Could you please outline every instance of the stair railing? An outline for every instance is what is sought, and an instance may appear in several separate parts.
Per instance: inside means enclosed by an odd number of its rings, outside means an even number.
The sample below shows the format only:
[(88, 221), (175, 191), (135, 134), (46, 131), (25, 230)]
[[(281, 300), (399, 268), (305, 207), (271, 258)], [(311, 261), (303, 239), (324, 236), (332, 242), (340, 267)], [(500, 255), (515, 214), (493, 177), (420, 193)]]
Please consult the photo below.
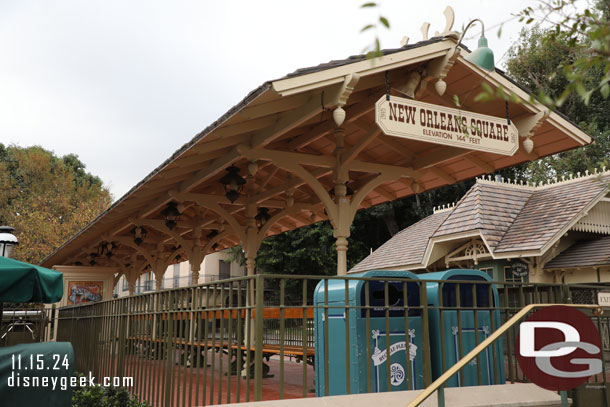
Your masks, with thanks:
[[(484, 350), (491, 345), (509, 329), (516, 324), (525, 316), (534, 309), (558, 305), (567, 307), (593, 309), (596, 311), (596, 315), (601, 315), (603, 309), (598, 305), (576, 304), (531, 304), (524, 307), (490, 335), (487, 339), (484, 340), (425, 389), (414, 399), (408, 405), (408, 407), (417, 407), (422, 403), (436, 391), (438, 391), (437, 398), (438, 407), (445, 407), (444, 388), (444, 384)], [(567, 405), (567, 397), (565, 392), (561, 393), (562, 405)]]

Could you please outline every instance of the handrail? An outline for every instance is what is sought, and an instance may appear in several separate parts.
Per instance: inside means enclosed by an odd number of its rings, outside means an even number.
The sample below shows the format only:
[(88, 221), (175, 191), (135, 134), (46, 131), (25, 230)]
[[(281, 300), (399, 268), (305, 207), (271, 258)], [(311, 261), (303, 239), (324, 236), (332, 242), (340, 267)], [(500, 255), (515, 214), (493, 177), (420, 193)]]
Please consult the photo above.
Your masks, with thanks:
[(408, 407), (417, 407), (442, 386), (461, 369), (496, 340), (510, 328), (518, 322), (528, 313), (535, 308), (540, 308), (559, 305), (568, 307), (579, 308), (600, 309), (600, 305), (576, 304), (531, 304), (526, 306), (514, 315), (499, 328), (492, 333), (488, 338), (483, 341), (460, 360), (425, 389), (414, 399), (408, 405)]

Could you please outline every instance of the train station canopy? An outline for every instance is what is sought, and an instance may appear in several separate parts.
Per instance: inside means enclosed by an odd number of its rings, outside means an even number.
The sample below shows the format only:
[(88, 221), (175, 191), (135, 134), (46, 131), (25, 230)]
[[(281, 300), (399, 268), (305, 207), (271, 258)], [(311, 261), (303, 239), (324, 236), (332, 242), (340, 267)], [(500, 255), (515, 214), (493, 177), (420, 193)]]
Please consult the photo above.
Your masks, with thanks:
[[(207, 253), (240, 244), (245, 251), (248, 274), (254, 274), (256, 254), (262, 238), (328, 219), (333, 226), (338, 258), (338, 275), (347, 273), (346, 254), (350, 226), (357, 210), (461, 181), (591, 143), (591, 138), (563, 116), (530, 99), (530, 93), (498, 69), (490, 71), (466, 60), (470, 52), (458, 42), (456, 33), (447, 30), (433, 38), (382, 51), (382, 56), (369, 60), (363, 54), (298, 70), (279, 79), (265, 82), (170, 157), (85, 228), (42, 261), (43, 266), (84, 265), (116, 266), (132, 282), (143, 271), (153, 270), (159, 286), (165, 268), (179, 257), (190, 261), (197, 280), (200, 262)], [(475, 99), (485, 85), (520, 97), (519, 103), (499, 98), (485, 102)]]

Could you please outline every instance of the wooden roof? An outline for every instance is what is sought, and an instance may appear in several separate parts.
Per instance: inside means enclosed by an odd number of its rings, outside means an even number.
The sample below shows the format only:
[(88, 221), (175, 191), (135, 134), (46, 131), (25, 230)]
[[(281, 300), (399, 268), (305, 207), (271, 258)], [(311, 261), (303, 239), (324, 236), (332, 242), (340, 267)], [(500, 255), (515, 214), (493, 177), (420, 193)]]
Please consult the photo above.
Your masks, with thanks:
[[(279, 154), (284, 160), (301, 162), (306, 171), (328, 189), (333, 186), (332, 168), (335, 162), (332, 109), (345, 98), (345, 151), (350, 160), (348, 186), (356, 191), (382, 171), (389, 171), (396, 176), (369, 192), (358, 208), (367, 207), (484, 174), (523, 162), (591, 143), (591, 138), (563, 117), (535, 103), (510, 104), (510, 119), (516, 121), (532, 121), (531, 129), (534, 151), (528, 154), (522, 148), (513, 156), (492, 154), (380, 135), (374, 120), (374, 103), (386, 93), (385, 75), (387, 71), (392, 94), (399, 95), (410, 73), (416, 70), (422, 73), (423, 81), (432, 83), (442, 74), (447, 84), (445, 96), (439, 96), (431, 86), (422, 88), (418, 100), (448, 107), (454, 107), (453, 95), (457, 95), (464, 110), (505, 117), (505, 101), (474, 102), (483, 82), (513, 91), (527, 101), (530, 96), (500, 71), (488, 72), (464, 60), (463, 54), (452, 54), (458, 45), (453, 38), (440, 37), (385, 52), (384, 56), (371, 60), (358, 56), (298, 71), (281, 79), (264, 83), (228, 112), (182, 147), (90, 224), (42, 261), (44, 266), (86, 263), (89, 255), (101, 241), (113, 241), (118, 246), (112, 259), (99, 259), (99, 265), (113, 265), (139, 258), (144, 265), (147, 261), (138, 254), (142, 248), (180, 254), (186, 240), (199, 247), (211, 242), (206, 236), (212, 230), (222, 231), (216, 251), (239, 243), (246, 223), (246, 202), (254, 202), (259, 207), (268, 207), (272, 216), (290, 206), (291, 210), (265, 231), (267, 235), (276, 234), (326, 219), (323, 204), (309, 182), (290, 172), (274, 158)], [(182, 216), (174, 233), (165, 233), (162, 227), (147, 227), (149, 233), (141, 248), (129, 243), (132, 239), (130, 232), (136, 224), (152, 225), (162, 219), (161, 212), (170, 201), (181, 202)], [(247, 192), (233, 204), (227, 200), (219, 180), (231, 164), (238, 166), (245, 178), (253, 169)], [(360, 77), (353, 90), (346, 91), (346, 83), (355, 76)], [(229, 214), (233, 220), (229, 222), (218, 213)]]
[(544, 270), (568, 269), (573, 268), (603, 266), (610, 266), (610, 236), (606, 236), (599, 239), (578, 242), (564, 251), (554, 258), (544, 266)]
[[(424, 268), (430, 263), (429, 258), (436, 242), (460, 241), (466, 237), (480, 237), (494, 258), (517, 257), (524, 255), (541, 255), (596, 205), (601, 204), (609, 189), (610, 170), (599, 174), (585, 175), (572, 179), (535, 186), (479, 179), (475, 184), (454, 207), (440, 210), (419, 222), (403, 230), (350, 270), (356, 272), (379, 268), (394, 268), (399, 267)], [(584, 251), (589, 250), (589, 244), (569, 256), (570, 261), (577, 258)], [(551, 263), (559, 262), (556, 257)]]

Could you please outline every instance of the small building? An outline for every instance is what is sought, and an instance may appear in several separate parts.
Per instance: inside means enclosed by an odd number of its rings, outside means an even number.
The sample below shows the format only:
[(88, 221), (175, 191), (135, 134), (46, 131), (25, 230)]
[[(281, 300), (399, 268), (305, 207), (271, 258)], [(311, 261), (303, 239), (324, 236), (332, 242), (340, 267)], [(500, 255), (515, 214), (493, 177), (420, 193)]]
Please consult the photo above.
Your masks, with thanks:
[[(179, 262), (168, 266), (164, 274), (162, 282), (161, 289), (165, 289), (185, 287), (200, 283), (206, 283), (223, 280), (235, 277), (244, 276), (246, 273), (245, 267), (241, 265), (236, 261), (232, 259), (230, 254), (224, 251), (207, 254), (201, 263), (198, 282), (194, 281), (192, 267), (188, 261)], [(140, 275), (136, 281), (133, 294), (137, 294), (155, 291), (155, 277), (152, 270)], [(129, 296), (129, 282), (123, 274), (114, 288), (114, 296), (117, 297)]]
[(554, 282), (579, 283), (610, 282), (610, 171), (601, 171), (537, 185), (518, 183), (506, 180), (479, 179), (460, 201), (448, 207), (435, 209), (434, 213), (398, 233), (350, 270), (351, 273), (375, 269), (427, 272), (453, 268), (474, 268), (486, 271), (495, 281)]

